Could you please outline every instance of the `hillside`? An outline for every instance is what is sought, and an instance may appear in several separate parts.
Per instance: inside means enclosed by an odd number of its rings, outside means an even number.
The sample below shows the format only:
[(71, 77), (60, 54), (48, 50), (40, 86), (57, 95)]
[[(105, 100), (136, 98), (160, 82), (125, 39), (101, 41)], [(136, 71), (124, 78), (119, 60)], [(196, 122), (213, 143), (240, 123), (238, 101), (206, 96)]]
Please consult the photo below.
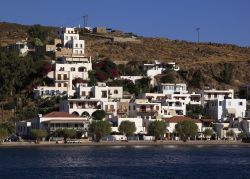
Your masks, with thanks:
[[(184, 81), (188, 83), (192, 80), (196, 79), (195, 77), (198, 72), (202, 74), (202, 82), (203, 86), (207, 86), (220, 88), (231, 87), (237, 89), (240, 84), (250, 82), (250, 58), (250, 48), (246, 48), (232, 45), (209, 43), (194, 43), (183, 41), (179, 41), (162, 38), (150, 38), (138, 37), (141, 41), (141, 43), (124, 42), (115, 42), (107, 38), (103, 38), (102, 36), (98, 36), (86, 34), (82, 34), (81, 38), (86, 40), (87, 54), (92, 56), (95, 59), (107, 58), (119, 63), (126, 63), (129, 61), (138, 61), (139, 64), (143, 61), (147, 61), (158, 60), (164, 62), (168, 62), (173, 61), (180, 65), (181, 69), (186, 72), (180, 75), (180, 81)], [(16, 24), (0, 23), (0, 37), (1, 45), (5, 45), (24, 38), (28, 37), (28, 32), (29, 26), (25, 26)], [(224, 68), (224, 64), (229, 64), (232, 66), (233, 80), (228, 84), (224, 83), (220, 78), (222, 72)], [(114, 36), (114, 33), (109, 33), (108, 36)]]

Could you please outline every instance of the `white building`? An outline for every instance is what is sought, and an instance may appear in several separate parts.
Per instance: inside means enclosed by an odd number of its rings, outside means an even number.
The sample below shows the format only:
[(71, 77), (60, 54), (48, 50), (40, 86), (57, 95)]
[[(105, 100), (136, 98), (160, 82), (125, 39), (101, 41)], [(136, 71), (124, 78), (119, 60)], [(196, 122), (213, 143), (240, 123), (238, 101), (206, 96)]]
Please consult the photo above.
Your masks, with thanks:
[(209, 103), (209, 108), (208, 112), (211, 117), (220, 121), (225, 121), (228, 117), (232, 117), (236, 118), (241, 117), (245, 117), (246, 111), (246, 99), (217, 99), (215, 100), (210, 100)]
[(47, 76), (52, 79), (54, 79), (54, 86), (38, 86), (35, 90), (34, 88), (35, 97), (41, 96), (43, 98), (49, 97), (55, 95), (62, 95), (73, 96), (75, 92), (76, 88), (77, 87), (73, 84), (73, 80), (79, 78), (79, 79), (87, 81), (89, 79), (88, 76), (88, 72), (92, 70), (92, 64), (91, 59), (86, 60), (85, 62), (81, 61), (80, 63), (56, 63), (55, 66), (55, 70), (50, 72)]
[(141, 76), (120, 76), (121, 79), (125, 80), (129, 80), (133, 82), (135, 85), (137, 79), (138, 80), (139, 80), (145, 77)]
[(84, 83), (80, 85), (79, 86), (77, 90), (76, 89), (77, 99), (69, 99), (62, 102), (61, 101), (60, 107), (60, 111), (63, 111), (80, 116), (90, 116), (97, 110), (103, 110), (107, 113), (107, 117), (109, 118), (113, 118), (117, 116), (118, 114), (125, 115), (128, 113), (128, 107), (126, 107), (125, 102), (123, 105), (121, 104), (123, 95), (123, 87), (112, 87), (106, 86), (106, 83), (98, 83), (98, 86), (93, 86), (89, 87), (86, 83)]
[(183, 84), (166, 83), (162, 83), (159, 87), (159, 92), (163, 93), (164, 94), (186, 94), (188, 93), (187, 89), (187, 85), (183, 83)]
[(152, 77), (151, 78), (157, 75), (162, 74), (163, 71), (166, 70), (166, 69), (163, 64), (158, 61), (153, 62), (155, 63), (144, 64), (143, 67), (144, 71), (146, 71), (148, 77)]
[(32, 129), (42, 129), (47, 130), (50, 134), (58, 129), (60, 129), (69, 128), (74, 129), (79, 132), (87, 132), (89, 123), (90, 123), (89, 119), (85, 117), (80, 117), (64, 112), (51, 112), (51, 113), (44, 115), (45, 116), (39, 115), (39, 117), (32, 119), (31, 126), (32, 124)]
[(196, 124), (198, 128), (198, 132), (202, 132), (202, 124), (200, 120), (196, 120), (188, 117), (182, 116), (174, 116), (176, 117), (172, 117), (164, 120), (165, 121), (167, 125), (166, 130), (167, 128), (167, 138), (170, 139), (174, 139), (172, 138), (176, 137), (175, 130), (176, 132), (175, 127), (177, 123), (182, 121), (186, 121), (186, 120), (195, 122), (195, 124)]
[(228, 98), (229, 99), (233, 99), (234, 97), (234, 91), (233, 89), (223, 90), (210, 89), (208, 90), (202, 90), (199, 92), (201, 95), (201, 102), (203, 106), (209, 101), (212, 100), (216, 100), (216, 99), (220, 100)]
[(136, 129), (135, 134), (142, 133), (146, 133), (146, 127), (144, 126), (144, 122), (142, 118), (118, 118), (117, 121), (117, 125), (116, 127), (112, 127), (112, 131), (115, 132), (119, 132), (118, 127), (119, 129), (120, 124), (124, 121), (128, 121), (133, 122), (135, 123)]
[(77, 28), (72, 28), (67, 27), (63, 28), (59, 28), (57, 31), (58, 38), (62, 40), (62, 44), (64, 48), (67, 48), (72, 49), (73, 55), (76, 56), (83, 56), (85, 52), (85, 41), (79, 39), (79, 34)]
[(134, 118), (135, 117), (140, 117), (144, 119), (153, 119), (153, 120), (161, 118), (161, 103), (153, 102), (151, 102), (147, 99), (135, 99), (135, 100), (130, 102), (129, 107), (129, 116)]

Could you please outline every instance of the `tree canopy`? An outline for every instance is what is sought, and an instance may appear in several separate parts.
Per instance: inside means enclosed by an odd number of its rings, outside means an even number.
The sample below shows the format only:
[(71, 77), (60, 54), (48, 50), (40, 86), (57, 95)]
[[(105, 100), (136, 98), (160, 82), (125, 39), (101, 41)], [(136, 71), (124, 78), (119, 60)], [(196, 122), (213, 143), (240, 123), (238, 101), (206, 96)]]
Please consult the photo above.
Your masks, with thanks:
[(198, 126), (196, 125), (194, 121), (188, 120), (184, 120), (186, 121), (181, 121), (176, 124), (175, 127), (175, 128), (177, 132), (180, 136), (183, 141), (186, 141), (188, 138), (193, 137), (197, 134), (198, 130)]
[(102, 137), (111, 133), (111, 124), (107, 121), (94, 121), (90, 124), (89, 128), (89, 132), (93, 134), (94, 139), (98, 142), (99, 142)]
[(96, 110), (96, 111), (92, 113), (92, 116), (94, 120), (101, 120), (106, 116), (106, 112), (103, 110)]
[(148, 128), (148, 135), (151, 135), (155, 137), (155, 140), (159, 139), (161, 136), (162, 138), (166, 131), (166, 123), (163, 121), (152, 121), (154, 122), (150, 122)]
[(120, 132), (124, 134), (128, 137), (128, 136), (132, 136), (136, 130), (136, 127), (134, 122), (131, 122), (127, 120), (128, 121), (122, 121), (121, 124), (120, 124), (118, 129), (119, 131)]

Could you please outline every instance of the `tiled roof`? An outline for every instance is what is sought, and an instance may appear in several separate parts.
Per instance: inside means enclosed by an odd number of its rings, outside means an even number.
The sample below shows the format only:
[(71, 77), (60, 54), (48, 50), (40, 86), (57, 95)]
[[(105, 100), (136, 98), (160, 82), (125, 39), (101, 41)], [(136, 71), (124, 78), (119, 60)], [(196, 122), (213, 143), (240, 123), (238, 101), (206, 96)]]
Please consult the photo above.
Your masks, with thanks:
[(172, 123), (176, 123), (187, 120), (192, 121), (196, 123), (201, 123), (201, 121), (197, 119), (193, 119), (189, 117), (183, 116), (176, 116), (169, 118), (165, 119), (165, 122)]
[(78, 117), (72, 114), (70, 114), (66, 112), (58, 112), (54, 111), (56, 112), (52, 112), (45, 115), (42, 117), (62, 117), (73, 118)]

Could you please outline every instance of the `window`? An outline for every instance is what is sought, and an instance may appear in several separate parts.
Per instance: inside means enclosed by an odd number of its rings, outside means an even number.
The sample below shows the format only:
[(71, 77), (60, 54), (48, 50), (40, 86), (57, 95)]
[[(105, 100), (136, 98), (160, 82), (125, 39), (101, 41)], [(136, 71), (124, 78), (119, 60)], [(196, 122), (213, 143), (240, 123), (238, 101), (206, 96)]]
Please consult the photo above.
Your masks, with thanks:
[(75, 47), (78, 48), (78, 44), (76, 42)]
[(72, 110), (73, 106), (73, 103), (70, 103), (70, 107)]
[(211, 97), (211, 94), (208, 94), (208, 99), (212, 98)]
[(135, 111), (136, 109), (135, 104), (133, 108)]
[(80, 48), (83, 48), (83, 46), (84, 45), (80, 44)]
[(222, 106), (222, 101), (219, 101), (219, 106)]
[(71, 71), (75, 71), (75, 68), (73, 67), (72, 66)]
[(242, 106), (243, 104), (243, 102), (239, 102), (239, 105)]
[(80, 53), (83, 54), (83, 51), (81, 49)]
[(114, 90), (114, 94), (118, 94), (118, 90)]
[(57, 77), (58, 80), (61, 80), (61, 74), (58, 74)]
[(64, 74), (63, 77), (64, 80), (67, 80), (67, 74)]
[(215, 92), (214, 97), (215, 98), (217, 98), (217, 94)]
[(86, 95), (85, 91), (82, 91), (82, 96), (86, 96)]
[(104, 98), (107, 98), (107, 91), (102, 91), (102, 96), (100, 97)]
[(61, 87), (61, 83), (58, 83), (58, 87)]
[(64, 87), (67, 87), (67, 83), (64, 83)]

